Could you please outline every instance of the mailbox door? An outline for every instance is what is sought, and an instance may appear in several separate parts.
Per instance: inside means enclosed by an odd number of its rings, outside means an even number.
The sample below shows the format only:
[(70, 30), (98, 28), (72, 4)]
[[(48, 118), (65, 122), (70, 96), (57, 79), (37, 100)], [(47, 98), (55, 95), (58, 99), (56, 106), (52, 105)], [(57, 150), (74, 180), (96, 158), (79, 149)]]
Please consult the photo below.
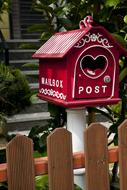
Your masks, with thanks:
[(115, 83), (116, 77), (115, 78), (116, 70), (116, 61), (114, 57), (114, 56), (110, 50), (100, 45), (94, 45), (87, 48), (83, 51), (80, 54), (77, 60), (76, 60), (74, 72), (74, 83), (73, 94), (73, 98), (78, 99), (84, 99), (103, 98), (110, 98), (115, 95), (114, 94)]

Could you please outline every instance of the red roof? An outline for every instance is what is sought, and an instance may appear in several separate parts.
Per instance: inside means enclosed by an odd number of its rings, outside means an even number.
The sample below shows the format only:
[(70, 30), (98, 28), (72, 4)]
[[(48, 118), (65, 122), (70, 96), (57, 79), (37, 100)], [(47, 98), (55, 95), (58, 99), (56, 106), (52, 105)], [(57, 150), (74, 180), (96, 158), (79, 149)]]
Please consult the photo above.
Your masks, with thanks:
[(53, 58), (57, 57), (61, 58), (65, 56), (70, 49), (84, 36), (84, 34), (90, 30), (90, 28), (86, 29), (81, 29), (75, 30), (64, 32), (60, 32), (53, 35), (45, 44), (41, 46), (41, 48), (37, 50), (33, 56), (33, 58)]

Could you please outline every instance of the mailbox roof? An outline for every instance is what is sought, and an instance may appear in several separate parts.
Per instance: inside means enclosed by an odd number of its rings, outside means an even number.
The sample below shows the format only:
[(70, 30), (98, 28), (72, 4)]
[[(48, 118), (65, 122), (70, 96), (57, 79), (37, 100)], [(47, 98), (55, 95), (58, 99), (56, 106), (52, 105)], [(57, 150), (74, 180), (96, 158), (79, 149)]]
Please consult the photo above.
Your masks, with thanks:
[[(87, 28), (82, 29), (72, 30), (73, 31), (60, 32), (55, 34), (44, 44), (34, 53), (32, 57), (35, 58), (61, 58), (65, 56), (76, 44), (79, 40), (91, 30), (92, 26)], [(101, 31), (106, 35), (107, 35), (109, 39), (119, 51), (121, 53), (119, 54), (127, 57), (127, 50), (122, 47), (111, 35), (105, 28), (98, 26), (93, 28), (99, 31)]]
[(73, 46), (84, 36), (84, 34), (90, 30), (90, 28), (86, 29), (81, 29), (70, 31), (64, 32), (60, 32), (55, 34), (43, 45), (37, 50), (33, 56), (33, 58), (51, 58), (56, 57), (60, 58), (64, 57)]

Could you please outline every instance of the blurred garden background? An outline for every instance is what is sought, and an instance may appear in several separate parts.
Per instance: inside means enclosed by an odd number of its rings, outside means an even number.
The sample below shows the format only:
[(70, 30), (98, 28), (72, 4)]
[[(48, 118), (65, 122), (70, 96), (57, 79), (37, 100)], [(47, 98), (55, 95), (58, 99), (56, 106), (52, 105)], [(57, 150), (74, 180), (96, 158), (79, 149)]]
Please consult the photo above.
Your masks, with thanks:
[[(79, 28), (79, 22), (88, 15), (92, 16), (95, 22), (103, 26), (121, 43), (124, 48), (127, 48), (127, 0), (43, 0), (0, 0), (0, 161), (5, 163), (5, 150), (7, 142), (11, 139), (18, 133), (24, 134), (33, 139), (34, 143), (35, 157), (46, 155), (46, 137), (55, 127), (66, 127), (66, 112), (64, 108), (55, 106), (37, 98), (38, 88), (38, 60), (33, 60), (32, 55), (38, 48), (56, 32), (77, 29)], [(92, 122), (99, 121), (108, 127), (109, 146), (111, 144), (117, 145), (118, 141), (117, 128), (122, 121), (127, 117), (127, 57), (120, 57), (119, 64), (120, 71), (119, 78), (120, 83), (119, 90), (121, 101), (116, 105), (101, 107), (87, 107), (87, 121), (88, 125)], [(47, 176), (36, 178), (37, 184), (37, 189), (40, 190), (48, 189), (47, 180)], [(115, 171), (117, 164), (115, 164), (113, 170), (113, 180), (116, 178)], [(7, 189), (7, 184), (1, 184), (1, 188)], [(39, 186), (44, 182), (44, 188)]]

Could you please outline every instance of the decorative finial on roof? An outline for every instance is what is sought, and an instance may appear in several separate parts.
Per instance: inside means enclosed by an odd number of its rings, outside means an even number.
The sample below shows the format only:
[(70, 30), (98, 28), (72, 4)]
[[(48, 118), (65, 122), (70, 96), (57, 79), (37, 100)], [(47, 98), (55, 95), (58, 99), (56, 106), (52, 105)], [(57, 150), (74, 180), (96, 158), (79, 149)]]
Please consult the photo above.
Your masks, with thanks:
[(93, 22), (93, 17), (91, 16), (87, 16), (82, 20), (80, 21), (79, 25), (80, 29), (82, 29), (86, 28), (91, 27), (91, 26)]

